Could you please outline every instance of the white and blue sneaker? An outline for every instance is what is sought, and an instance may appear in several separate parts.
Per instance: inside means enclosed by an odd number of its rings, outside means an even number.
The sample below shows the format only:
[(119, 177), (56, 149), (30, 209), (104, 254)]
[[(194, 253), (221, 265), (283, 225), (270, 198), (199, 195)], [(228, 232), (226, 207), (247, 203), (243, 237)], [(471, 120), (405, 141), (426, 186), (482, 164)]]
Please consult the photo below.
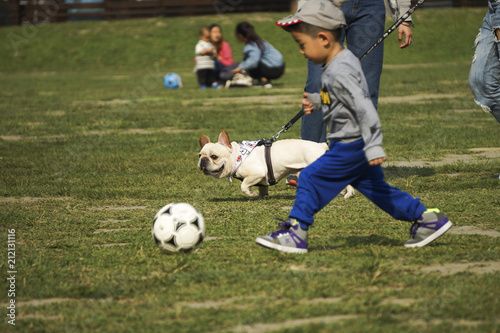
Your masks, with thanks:
[(446, 216), (438, 209), (427, 209), (418, 220), (416, 220), (410, 228), (410, 233), (411, 239), (405, 242), (404, 246), (409, 248), (420, 247), (427, 245), (441, 236), (452, 227), (452, 224)]
[(308, 232), (300, 227), (299, 222), (295, 219), (289, 218), (288, 220), (278, 224), (280, 229), (265, 236), (261, 236), (256, 239), (256, 243), (264, 247), (290, 253), (308, 253)]

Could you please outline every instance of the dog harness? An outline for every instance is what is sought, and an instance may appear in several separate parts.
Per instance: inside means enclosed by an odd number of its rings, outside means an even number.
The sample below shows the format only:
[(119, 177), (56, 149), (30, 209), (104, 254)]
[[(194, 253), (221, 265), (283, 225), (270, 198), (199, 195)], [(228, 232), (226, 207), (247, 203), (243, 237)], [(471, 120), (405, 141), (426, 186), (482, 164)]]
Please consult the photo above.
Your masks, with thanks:
[(248, 157), (255, 147), (263, 145), (265, 146), (265, 157), (266, 163), (268, 170), (268, 181), (270, 185), (275, 185), (277, 182), (274, 176), (271, 160), (271, 151), (272, 141), (268, 139), (264, 139), (257, 141), (242, 141), (240, 144), (240, 149), (239, 153), (232, 176), (228, 177), (231, 182), (233, 177), (236, 179), (243, 180), (235, 176), (237, 171), (245, 159)]

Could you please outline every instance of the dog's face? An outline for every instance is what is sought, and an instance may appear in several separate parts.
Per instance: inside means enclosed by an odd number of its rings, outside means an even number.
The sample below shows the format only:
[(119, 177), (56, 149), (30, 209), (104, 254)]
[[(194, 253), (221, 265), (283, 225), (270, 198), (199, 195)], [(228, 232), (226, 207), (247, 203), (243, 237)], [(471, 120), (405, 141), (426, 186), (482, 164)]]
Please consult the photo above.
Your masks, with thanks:
[(231, 162), (232, 147), (227, 134), (224, 130), (219, 137), (219, 142), (213, 144), (208, 137), (204, 135), (200, 136), (199, 143), (202, 148), (199, 154), (198, 168), (203, 171), (204, 174), (212, 176), (216, 178), (221, 178), (225, 177), (232, 172), (232, 168), (233, 164)]

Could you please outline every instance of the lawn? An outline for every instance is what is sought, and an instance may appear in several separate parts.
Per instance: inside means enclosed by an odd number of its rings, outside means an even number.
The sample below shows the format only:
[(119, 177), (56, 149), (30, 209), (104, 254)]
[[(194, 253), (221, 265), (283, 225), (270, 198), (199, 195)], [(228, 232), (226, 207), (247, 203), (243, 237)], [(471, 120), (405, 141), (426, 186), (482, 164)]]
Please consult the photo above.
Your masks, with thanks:
[[(1, 28), (0, 69), (0, 255), (1, 331), (40, 332), (500, 332), (500, 180), (500, 126), (493, 118), (474, 103), (467, 81), (475, 38), (486, 8), (418, 10), (415, 14), (414, 45), (399, 51), (395, 34), (386, 39), (379, 108), (388, 160), (385, 167), (387, 181), (419, 198), (429, 207), (440, 207), (455, 224), (451, 231), (427, 248), (404, 249), (410, 223), (394, 220), (358, 193), (353, 199), (335, 198), (317, 217), (310, 235), (310, 252), (305, 255), (281, 254), (255, 245), (255, 238), (273, 231), (277, 222), (272, 216), (285, 218), (293, 205), (295, 190), (282, 182), (270, 188), (270, 197), (251, 201), (241, 193), (238, 181), (217, 180), (204, 176), (197, 168), (200, 134), (216, 139), (222, 129), (235, 141), (270, 138), (297, 113), (306, 75), (306, 64), (291, 37), (272, 23), (289, 13), (266, 13), (55, 24)], [(238, 60), (243, 46), (234, 38), (233, 27), (244, 19), (256, 24), (258, 33), (285, 54), (287, 73), (270, 88), (197, 90), (192, 60), (199, 26), (219, 22)], [(156, 248), (150, 233), (153, 216), (161, 207), (172, 202), (189, 202), (205, 216), (207, 238), (195, 252), (183, 255), (164, 255)], [(184, 85), (180, 90), (167, 90), (161, 80), (168, 71), (180, 74)], [(300, 138), (299, 122), (279, 138)]]

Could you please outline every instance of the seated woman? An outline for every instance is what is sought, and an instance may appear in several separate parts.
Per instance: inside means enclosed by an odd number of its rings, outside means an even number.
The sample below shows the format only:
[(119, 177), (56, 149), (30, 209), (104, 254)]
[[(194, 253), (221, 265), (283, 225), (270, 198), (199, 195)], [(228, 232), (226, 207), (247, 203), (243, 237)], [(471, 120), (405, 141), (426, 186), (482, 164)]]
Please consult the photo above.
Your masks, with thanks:
[(236, 28), (236, 35), (239, 40), (245, 43), (243, 50), (243, 61), (231, 72), (234, 74), (244, 71), (253, 78), (259, 80), (258, 85), (271, 88), (271, 79), (277, 79), (283, 75), (285, 68), (285, 63), (281, 53), (265, 40), (258, 36), (254, 30), (254, 28), (249, 22), (240, 22)]
[(233, 75), (231, 71), (237, 67), (239, 64), (234, 62), (232, 54), (232, 49), (229, 43), (224, 40), (221, 27), (217, 24), (213, 24), (209, 26), (210, 32), (210, 36), (211, 42), (214, 46), (216, 50), (215, 61), (215, 65), (218, 78), (219, 82), (223, 84), (225, 82), (232, 79)]

